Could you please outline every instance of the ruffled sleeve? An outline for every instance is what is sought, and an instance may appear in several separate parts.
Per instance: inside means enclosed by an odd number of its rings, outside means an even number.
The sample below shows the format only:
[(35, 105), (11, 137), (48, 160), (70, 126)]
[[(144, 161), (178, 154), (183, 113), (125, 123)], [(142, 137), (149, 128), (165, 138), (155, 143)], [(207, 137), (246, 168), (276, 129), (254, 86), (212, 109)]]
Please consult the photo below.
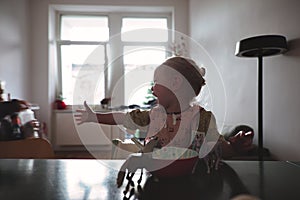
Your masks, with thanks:
[(127, 113), (125, 117), (125, 119), (123, 123), (124, 127), (131, 130), (135, 130), (138, 129), (142, 131), (147, 131), (149, 123), (150, 123), (149, 111), (142, 111), (138, 109)]

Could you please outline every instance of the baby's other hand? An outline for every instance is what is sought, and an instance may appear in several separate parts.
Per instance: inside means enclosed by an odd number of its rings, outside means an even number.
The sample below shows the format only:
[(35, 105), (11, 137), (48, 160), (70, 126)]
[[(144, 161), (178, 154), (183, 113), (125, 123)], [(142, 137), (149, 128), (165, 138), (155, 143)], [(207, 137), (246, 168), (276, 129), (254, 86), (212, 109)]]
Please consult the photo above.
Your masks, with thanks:
[(241, 131), (239, 133), (234, 136), (229, 138), (230, 143), (237, 152), (241, 153), (245, 153), (255, 148), (253, 145), (253, 141), (254, 133), (250, 131), (249, 132), (245, 132)]

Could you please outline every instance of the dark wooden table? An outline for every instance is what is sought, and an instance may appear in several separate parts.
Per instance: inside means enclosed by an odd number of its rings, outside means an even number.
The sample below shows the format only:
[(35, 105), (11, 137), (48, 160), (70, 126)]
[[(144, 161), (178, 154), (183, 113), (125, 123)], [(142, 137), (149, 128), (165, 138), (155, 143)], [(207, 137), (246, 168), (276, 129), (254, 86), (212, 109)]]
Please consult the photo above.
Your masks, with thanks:
[[(137, 181), (139, 177), (138, 171), (134, 178), (134, 186), (129, 187), (135, 191), (134, 197), (140, 199), (206, 199), (229, 199), (234, 196), (240, 194), (251, 194), (259, 197), (265, 200), (299, 199), (300, 195), (300, 189), (299, 185), (300, 175), (300, 167), (299, 163), (271, 161), (260, 162), (256, 161), (225, 161), (218, 171), (215, 171), (210, 174), (206, 174), (202, 164), (198, 164), (195, 174), (186, 177), (161, 180), (158, 180), (144, 172), (142, 184), (138, 187)], [(116, 184), (117, 170), (124, 161), (122, 160), (62, 160), (6, 159), (0, 159), (0, 199), (6, 200), (15, 199), (47, 200), (90, 199), (105, 199), (110, 200), (119, 199), (126, 199), (130, 192), (127, 193), (125, 197), (123, 191), (126, 189), (127, 179), (121, 188), (117, 188)]]

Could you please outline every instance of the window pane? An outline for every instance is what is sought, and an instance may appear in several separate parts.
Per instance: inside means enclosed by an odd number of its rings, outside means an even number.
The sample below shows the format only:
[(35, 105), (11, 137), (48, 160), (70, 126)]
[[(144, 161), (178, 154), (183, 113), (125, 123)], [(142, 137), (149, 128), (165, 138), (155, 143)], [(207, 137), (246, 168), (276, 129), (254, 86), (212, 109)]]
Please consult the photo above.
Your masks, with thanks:
[(104, 46), (92, 45), (62, 45), (61, 48), (61, 60), (62, 91), (62, 95), (65, 99), (65, 102), (70, 105), (75, 104), (81, 104), (85, 100), (92, 104), (99, 104), (100, 100), (104, 98), (104, 77), (105, 61)]
[(124, 60), (125, 74), (124, 78), (125, 92), (125, 104), (129, 105), (136, 104), (141, 106), (145, 106), (144, 103), (151, 99), (152, 94), (151, 93), (151, 84), (153, 80), (153, 76), (155, 68), (163, 62), (166, 58), (166, 52), (165, 47), (161, 46), (124, 46)]
[(122, 41), (131, 41), (158, 42), (164, 42), (168, 41), (168, 34), (167, 19), (165, 18), (123, 18), (122, 21), (122, 31), (121, 29), (122, 36), (121, 34)]
[(125, 46), (124, 49), (124, 64), (127, 65), (133, 64), (134, 65), (154, 64), (161, 64), (166, 58), (166, 48), (163, 46)]
[(61, 40), (82, 41), (107, 41), (109, 37), (108, 18), (103, 16), (77, 16), (63, 15), (61, 18), (61, 35), (60, 33)]

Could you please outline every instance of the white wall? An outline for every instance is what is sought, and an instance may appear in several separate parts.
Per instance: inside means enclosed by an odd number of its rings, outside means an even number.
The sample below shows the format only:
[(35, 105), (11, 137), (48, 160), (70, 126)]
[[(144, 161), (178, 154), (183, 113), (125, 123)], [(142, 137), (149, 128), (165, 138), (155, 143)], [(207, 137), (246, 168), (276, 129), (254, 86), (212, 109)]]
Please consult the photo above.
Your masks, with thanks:
[(11, 93), (11, 98), (15, 98), (26, 99), (31, 100), (30, 79), (29, 80), (30, 73), (29, 46), (29, 34), (30, 30), (29, 17), (28, 0), (1, 0), (0, 3), (0, 72), (0, 80), (4, 81), (6, 82), (5, 93)]
[[(257, 59), (253, 58), (239, 58), (234, 55), (236, 42), (244, 38), (264, 34), (280, 34), (286, 36), (289, 42), (289, 52), (284, 55), (264, 58), (264, 145), (281, 160), (300, 160), (300, 132), (299, 119), (300, 108), (299, 104), (300, 100), (300, 95), (298, 87), (300, 83), (299, 75), (300, 71), (300, 28), (299, 24), (300, 14), (299, 10), (300, 4), (299, 0), (233, 0), (229, 1), (211, 0), (190, 0), (190, 31), (191, 37), (204, 46), (216, 64), (218, 72), (222, 75), (226, 96), (226, 111), (225, 124), (229, 125), (248, 124), (252, 126), (257, 130)], [(208, 87), (214, 84), (215, 79), (209, 79), (212, 75), (207, 77)], [(215, 106), (214, 112), (220, 112), (218, 106)], [(212, 93), (218, 94), (219, 92), (217, 87)], [(217, 100), (213, 103), (218, 104), (224, 103)]]

